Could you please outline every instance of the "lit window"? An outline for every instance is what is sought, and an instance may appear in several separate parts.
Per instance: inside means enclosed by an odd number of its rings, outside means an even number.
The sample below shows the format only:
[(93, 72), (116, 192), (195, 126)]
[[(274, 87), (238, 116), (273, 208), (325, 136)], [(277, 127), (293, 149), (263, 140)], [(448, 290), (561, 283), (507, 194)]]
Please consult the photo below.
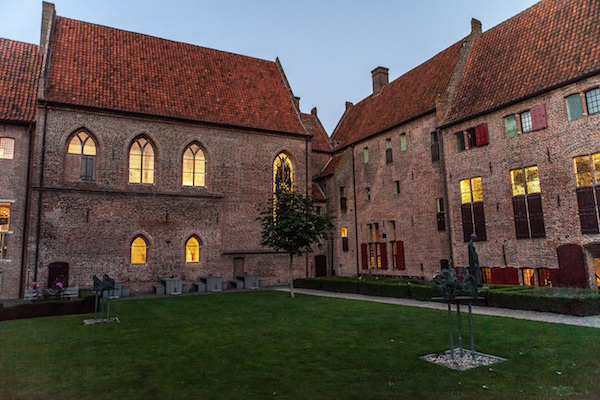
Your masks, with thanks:
[(205, 186), (205, 157), (203, 152), (197, 144), (193, 144), (188, 146), (183, 155), (183, 186), (195, 186), (200, 187)]
[(96, 177), (96, 146), (94, 141), (87, 133), (82, 131), (72, 137), (68, 146), (68, 153), (74, 155), (81, 156), (81, 170), (80, 181), (95, 181)]
[(599, 233), (598, 217), (600, 209), (600, 200), (597, 195), (600, 185), (600, 153), (594, 153), (594, 154), (576, 157), (574, 159), (574, 166), (577, 186), (576, 190), (579, 214), (581, 226), (581, 233), (586, 234)]
[(524, 268), (523, 267), (522, 272), (523, 285), (528, 286), (534, 286), (534, 270), (531, 268)]
[(600, 89), (596, 88), (585, 93), (588, 113), (589, 115), (594, 114), (600, 112)]
[(538, 282), (539, 286), (552, 286), (550, 271), (548, 268), (538, 268), (537, 271), (538, 278)]
[(14, 153), (14, 139), (12, 138), (0, 138), (0, 159), (13, 159)]
[(513, 203), (514, 219), (517, 239), (534, 238), (538, 238), (545, 237), (545, 228), (541, 197), (541, 190), (538, 167), (536, 166), (515, 169), (510, 171), (511, 181), (513, 196)]
[(437, 211), (437, 225), (438, 231), (444, 231), (446, 230), (445, 217), (444, 202), (443, 198), (438, 198), (436, 199)]
[(565, 98), (568, 118), (568, 120), (575, 120), (579, 119), (583, 117), (583, 110), (580, 93), (576, 93)]
[(532, 131), (533, 127), (532, 125), (531, 112), (527, 111), (520, 114), (522, 130), (523, 133)]
[(491, 268), (489, 267), (481, 267), (482, 283), (486, 284), (490, 284), (492, 283), (491, 274)]
[(292, 163), (289, 157), (284, 153), (280, 153), (275, 159), (273, 166), (273, 178), (274, 192), (279, 188), (283, 190), (292, 191), (293, 189), (293, 170)]
[(154, 184), (154, 150), (152, 145), (145, 137), (138, 137), (133, 143), (130, 148), (129, 155), (129, 182), (131, 183)]
[(186, 262), (189, 263), (198, 263), (199, 261), (199, 257), (200, 245), (198, 240), (194, 237), (190, 237), (186, 244)]
[(8, 259), (8, 233), (0, 232), (0, 260), (4, 260)]
[(342, 246), (342, 250), (345, 252), (347, 252), (349, 248), (348, 239), (348, 234), (346, 226), (341, 228)]
[(131, 264), (146, 264), (147, 254), (147, 244), (144, 238), (139, 236), (134, 239), (131, 245)]
[(10, 219), (10, 209), (11, 203), (5, 202), (0, 202), (0, 231), (9, 231)]
[(392, 247), (392, 266), (393, 270), (398, 268), (397, 262), (398, 262), (397, 258), (397, 254), (396, 231), (396, 226), (395, 221), (389, 221), (388, 225), (389, 227), (390, 236), (390, 240)]
[(460, 181), (462, 223), (463, 227), (463, 238), (465, 242), (469, 242), (471, 234), (475, 233), (480, 241), (487, 240), (485, 216), (484, 215), (483, 200), (482, 181), (481, 177), (474, 177), (470, 179), (465, 179)]

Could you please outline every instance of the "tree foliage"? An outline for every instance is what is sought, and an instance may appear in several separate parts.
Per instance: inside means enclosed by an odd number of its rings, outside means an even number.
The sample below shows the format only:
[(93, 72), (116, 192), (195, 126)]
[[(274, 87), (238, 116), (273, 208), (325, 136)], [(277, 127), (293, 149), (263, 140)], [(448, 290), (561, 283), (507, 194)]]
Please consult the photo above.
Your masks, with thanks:
[(291, 297), (293, 297), (293, 286), (292, 263), (293, 257), (302, 255), (303, 251), (309, 251), (312, 245), (327, 238), (327, 231), (334, 227), (326, 216), (316, 214), (314, 203), (312, 199), (290, 190), (286, 190), (285, 185), (278, 185), (273, 200), (267, 208), (261, 212), (259, 217), (262, 226), (261, 239), (261, 245), (290, 255), (290, 283)]

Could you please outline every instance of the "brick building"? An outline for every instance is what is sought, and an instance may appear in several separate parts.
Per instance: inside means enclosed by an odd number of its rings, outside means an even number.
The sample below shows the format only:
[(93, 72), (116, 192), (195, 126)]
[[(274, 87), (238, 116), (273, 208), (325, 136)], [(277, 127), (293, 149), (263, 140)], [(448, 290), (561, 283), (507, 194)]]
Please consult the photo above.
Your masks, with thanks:
[(354, 105), (349, 103), (331, 138), (334, 147), (332, 159), (315, 181), (328, 191), (328, 210), (336, 222), (334, 259), (340, 274), (353, 275), (364, 273), (431, 278), (443, 267), (468, 265), (466, 243), (473, 232), (480, 238), (476, 244), (487, 282), (596, 287), (600, 266), (599, 204), (600, 150), (600, 3), (588, 0), (544, 0), (485, 33), (479, 21), (473, 19), (470, 35), (390, 83), (387, 68), (379, 67), (372, 71), (373, 94)]
[[(53, 4), (43, 3), (40, 47), (1, 40), (2, 90), (10, 96), (0, 100), (2, 171), (0, 194), (1, 227), (3, 244), (1, 298), (19, 297), (34, 280), (52, 284), (59, 277), (70, 286), (90, 287), (92, 275), (106, 273), (137, 291), (147, 291), (162, 277), (176, 276), (192, 282), (207, 274), (230, 279), (237, 273), (258, 274), (268, 285), (287, 281), (287, 257), (261, 247), (258, 212), (272, 200), (274, 174), (284, 171), (291, 174), (294, 190), (308, 194), (311, 189), (311, 135), (306, 116), (300, 113), (279, 61), (267, 61), (133, 33), (56, 16)], [(309, 266), (307, 257), (296, 259), (296, 274), (306, 276)], [(315, 113), (307, 119), (319, 124)]]

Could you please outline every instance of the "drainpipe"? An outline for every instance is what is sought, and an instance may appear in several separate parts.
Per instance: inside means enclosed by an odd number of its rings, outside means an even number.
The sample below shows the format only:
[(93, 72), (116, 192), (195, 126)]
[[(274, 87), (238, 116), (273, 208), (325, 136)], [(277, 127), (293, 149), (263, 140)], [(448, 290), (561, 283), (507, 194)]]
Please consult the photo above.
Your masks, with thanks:
[(28, 285), (26, 272), (27, 258), (27, 248), (29, 232), (30, 199), (31, 183), (31, 168), (33, 157), (34, 125), (30, 124), (28, 128), (29, 137), (28, 148), (28, 159), (26, 183), (26, 187), (23, 222), (23, 230), (21, 260), (21, 279), (19, 291), (19, 297), (23, 299), (26, 286)]
[(42, 198), (44, 183), (44, 175), (45, 153), (46, 138), (47, 122), (47, 116), (48, 110), (47, 103), (44, 103), (44, 115), (42, 131), (42, 137), (41, 158), (40, 162), (38, 202), (37, 203), (38, 208), (37, 211), (36, 242), (34, 264), (34, 280), (37, 281), (38, 268), (39, 256), (40, 239), (41, 233), (41, 218)]
[(356, 266), (357, 278), (360, 274), (359, 255), (358, 229), (357, 220), (357, 212), (356, 189), (355, 166), (355, 150), (353, 144), (351, 148), (352, 150), (352, 169), (353, 191), (354, 215), (355, 235), (356, 257)]
[(450, 216), (450, 207), (448, 193), (447, 170), (446, 171), (445, 155), (443, 143), (443, 136), (441, 130), (437, 129), (438, 135), (438, 139), (440, 155), (440, 159), (442, 167), (443, 177), (444, 190), (444, 194), (446, 202), (447, 218), (448, 223), (447, 223), (449, 246), (450, 254), (449, 267), (454, 267), (453, 247), (452, 234), (452, 226)]
[[(307, 135), (305, 143), (305, 196), (309, 197), (308, 196), (308, 192), (309, 170), (308, 162), (309, 164), (308, 149), (309, 142), (309, 138)], [(305, 260), (305, 273), (307, 279), (309, 276), (309, 253), (307, 250)]]

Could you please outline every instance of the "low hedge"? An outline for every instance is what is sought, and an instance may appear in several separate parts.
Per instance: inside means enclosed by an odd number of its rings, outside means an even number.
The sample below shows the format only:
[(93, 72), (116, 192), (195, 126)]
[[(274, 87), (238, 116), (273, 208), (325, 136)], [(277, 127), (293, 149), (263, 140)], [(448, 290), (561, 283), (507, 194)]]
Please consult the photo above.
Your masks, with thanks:
[(384, 281), (380, 282), (376, 281), (369, 281), (365, 282), (360, 282), (359, 286), (360, 294), (374, 296), (390, 297), (403, 298), (410, 298), (411, 294), (411, 290), (410, 285), (403, 283), (393, 283)]
[(493, 289), (484, 294), (489, 306), (495, 307), (557, 313), (578, 316), (587, 316), (600, 314), (600, 297), (596, 294), (582, 294), (575, 296), (561, 296), (560, 289), (555, 289), (559, 292), (553, 293), (549, 292), (545, 293), (542, 291), (533, 289), (529, 290), (515, 291), (497, 290)]
[(86, 297), (82, 299), (43, 301), (33, 301), (28, 303), (24, 303), (4, 308), (4, 304), (0, 304), (0, 321), (8, 320), (32, 318), (61, 315), (82, 314), (93, 313), (95, 305), (95, 297)]

